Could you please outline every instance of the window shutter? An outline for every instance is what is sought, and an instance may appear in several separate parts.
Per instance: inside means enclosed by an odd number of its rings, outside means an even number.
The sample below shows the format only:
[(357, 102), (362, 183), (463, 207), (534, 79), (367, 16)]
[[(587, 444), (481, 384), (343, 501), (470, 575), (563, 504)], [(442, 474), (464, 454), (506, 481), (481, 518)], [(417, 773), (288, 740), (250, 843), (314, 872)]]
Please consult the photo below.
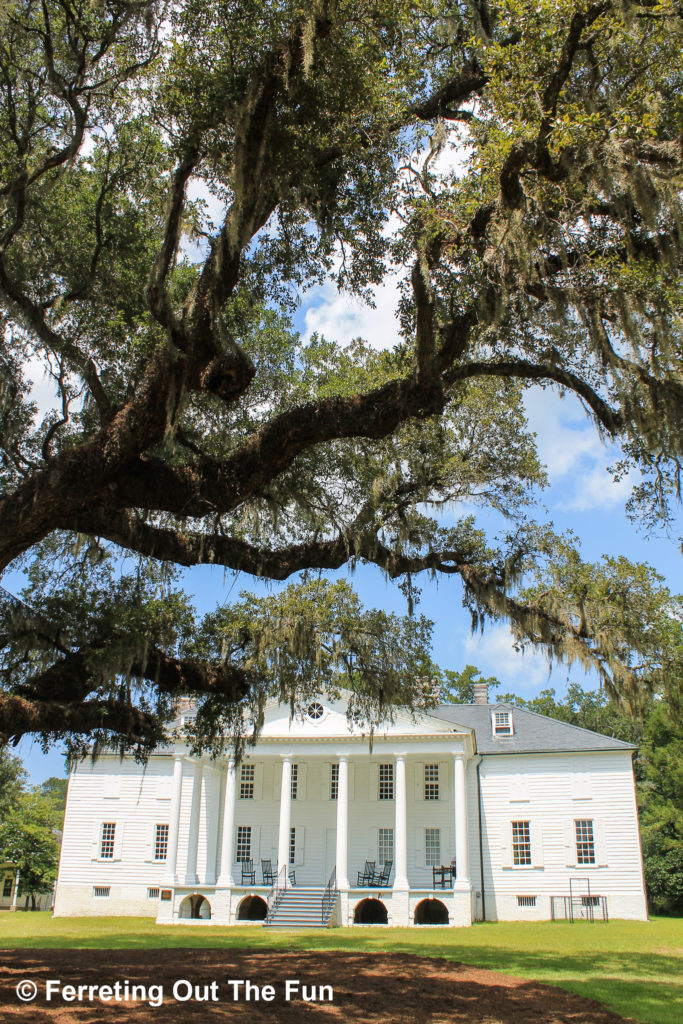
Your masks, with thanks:
[(119, 861), (122, 859), (123, 844), (125, 823), (121, 820), (116, 823), (114, 847), (114, 854), (113, 859)]
[(447, 762), (439, 762), (439, 800), (450, 800), (449, 771), (449, 766)]
[(530, 827), (531, 854), (532, 866), (540, 868), (544, 867), (543, 833), (541, 825), (538, 823), (531, 822)]
[[(446, 829), (441, 829), (442, 845), (441, 852), (443, 866), (450, 865), (455, 855), (455, 834), (453, 826)], [(443, 845), (446, 842), (446, 846)]]
[(504, 869), (511, 869), (513, 865), (512, 845), (511, 834), (511, 822), (505, 822), (501, 824), (501, 834), (500, 838), (501, 844), (501, 867)]
[(297, 788), (297, 800), (306, 800), (307, 767), (307, 763), (298, 763)]
[(281, 797), (282, 775), (282, 763), (280, 763), (275, 765), (273, 773), (273, 799), (279, 803)]
[(156, 827), (156, 821), (148, 825), (147, 833), (147, 837), (145, 851), (145, 862), (152, 862), (154, 858)]
[(379, 797), (379, 766), (376, 762), (369, 765), (369, 801), (377, 801)]
[(602, 822), (594, 822), (595, 859), (597, 866), (608, 867), (608, 854), (606, 840), (606, 833)]
[(251, 859), (253, 859), (255, 867), (256, 865), (260, 866), (259, 862), (261, 857), (260, 842), (260, 834), (261, 830), (259, 826), (251, 826)]
[(96, 860), (100, 858), (100, 844), (102, 823), (98, 822), (93, 824), (92, 839), (92, 852), (91, 859)]
[(576, 867), (576, 850), (575, 827), (573, 821), (566, 824), (564, 829), (565, 837), (565, 860), (566, 866)]
[(425, 832), (424, 828), (418, 827), (415, 830), (415, 848), (416, 868), (421, 869), (425, 867), (426, 856), (425, 849)]
[(263, 763), (255, 763), (254, 780), (254, 799), (261, 800), (263, 796)]
[(355, 790), (355, 766), (353, 762), (348, 762), (348, 797), (349, 801), (354, 800)]
[(104, 799), (120, 799), (121, 782), (120, 778), (117, 776), (108, 776), (103, 779), (102, 795)]
[(157, 779), (156, 790), (156, 799), (161, 800), (170, 800), (172, 795), (172, 779), (168, 777), (162, 777)]
[(414, 797), (416, 801), (424, 801), (424, 763), (416, 762), (414, 766), (414, 781), (415, 785), (414, 792)]
[(322, 764), (320, 792), (320, 799), (327, 802), (330, 798), (332, 773), (332, 764), (327, 762)]
[(305, 828), (302, 826), (297, 826), (295, 833), (295, 864), (298, 866), (304, 864), (305, 852)]

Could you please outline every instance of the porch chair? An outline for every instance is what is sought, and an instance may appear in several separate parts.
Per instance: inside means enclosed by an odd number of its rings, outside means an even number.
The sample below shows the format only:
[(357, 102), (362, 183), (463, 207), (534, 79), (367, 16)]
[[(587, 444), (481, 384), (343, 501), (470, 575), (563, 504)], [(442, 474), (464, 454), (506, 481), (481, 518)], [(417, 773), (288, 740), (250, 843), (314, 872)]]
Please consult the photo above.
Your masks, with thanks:
[(272, 863), (270, 859), (262, 859), (261, 864), (262, 878), (264, 886), (268, 884), (273, 885), (275, 882), (275, 874), (272, 867)]
[(357, 886), (365, 886), (370, 884), (375, 873), (376, 865), (375, 861), (366, 860), (364, 870), (358, 872)]
[(385, 861), (382, 868), (381, 872), (374, 872), (369, 884), (374, 887), (384, 887), (388, 886), (393, 865), (393, 861)]
[(296, 877), (295, 870), (289, 870), (288, 875), (289, 881), (291, 886), (294, 887), (296, 886)]
[(253, 865), (253, 860), (241, 860), (241, 883), (255, 884), (255, 871)]
[(450, 887), (451, 877), (451, 868), (442, 866), (432, 866), (433, 878), (433, 888), (445, 889)]

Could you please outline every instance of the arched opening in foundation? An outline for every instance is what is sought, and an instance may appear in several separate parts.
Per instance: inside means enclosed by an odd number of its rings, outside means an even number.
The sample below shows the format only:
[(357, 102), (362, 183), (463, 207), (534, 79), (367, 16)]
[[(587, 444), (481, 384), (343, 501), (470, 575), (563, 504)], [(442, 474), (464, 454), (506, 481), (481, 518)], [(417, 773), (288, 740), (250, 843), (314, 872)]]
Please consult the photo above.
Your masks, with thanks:
[(179, 917), (185, 919), (202, 919), (207, 920), (211, 918), (211, 908), (208, 900), (201, 894), (196, 893), (187, 896), (182, 900), (179, 910)]
[(266, 919), (267, 909), (267, 904), (265, 900), (258, 896), (252, 895), (244, 898), (240, 903), (238, 908), (237, 919), (240, 921), (260, 921)]
[(388, 919), (387, 908), (380, 900), (368, 898), (358, 903), (354, 912), (354, 923), (359, 924), (388, 924)]
[(444, 903), (437, 899), (425, 899), (419, 903), (415, 909), (414, 921), (416, 925), (440, 925), (449, 923), (449, 918), (448, 911)]

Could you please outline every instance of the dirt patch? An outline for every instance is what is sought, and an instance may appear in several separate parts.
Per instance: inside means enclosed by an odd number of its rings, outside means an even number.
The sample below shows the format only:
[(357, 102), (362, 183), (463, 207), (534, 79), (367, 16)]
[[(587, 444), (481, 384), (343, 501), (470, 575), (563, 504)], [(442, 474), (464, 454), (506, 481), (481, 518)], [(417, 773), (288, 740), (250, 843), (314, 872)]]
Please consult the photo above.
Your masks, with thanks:
[[(244, 950), (142, 950), (138, 952), (73, 949), (0, 951), (0, 1020), (13, 1024), (115, 1024), (198, 1024), (206, 1022), (248, 1024), (339, 1024), (351, 1020), (365, 1024), (618, 1024), (624, 1020), (594, 1002), (542, 984), (446, 961), (399, 954), (279, 952), (254, 953)], [(59, 980), (63, 986), (121, 986), (119, 997), (103, 1001), (95, 991), (93, 1001), (67, 1002), (58, 991), (46, 1002), (46, 981)], [(229, 984), (230, 980), (247, 979), (259, 986), (272, 985), (275, 999), (246, 1000), (244, 988)], [(20, 980), (36, 983), (38, 994), (35, 1000), (21, 1004), (15, 990)], [(172, 989), (180, 978), (192, 985), (190, 1001), (176, 1001)], [(291, 1001), (286, 1000), (287, 980), (298, 979), (302, 989), (291, 991)], [(150, 1007), (149, 999), (159, 1000), (159, 992), (149, 986), (163, 986), (163, 1004)], [(325, 984), (334, 987), (331, 1003), (319, 989)], [(303, 985), (310, 996), (315, 985), (318, 1002), (304, 1001)], [(177, 994), (187, 995), (188, 984), (181, 984)], [(142, 986), (135, 994), (132, 986)]]

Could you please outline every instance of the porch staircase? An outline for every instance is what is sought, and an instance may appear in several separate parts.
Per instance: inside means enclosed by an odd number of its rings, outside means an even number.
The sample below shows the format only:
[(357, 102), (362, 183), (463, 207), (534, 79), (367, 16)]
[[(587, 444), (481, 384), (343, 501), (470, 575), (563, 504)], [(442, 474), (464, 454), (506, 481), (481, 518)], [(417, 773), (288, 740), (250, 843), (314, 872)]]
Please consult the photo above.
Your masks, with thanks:
[(268, 898), (268, 913), (263, 925), (268, 929), (289, 929), (322, 928), (328, 927), (338, 898), (334, 872), (327, 887), (282, 886), (276, 883)]

